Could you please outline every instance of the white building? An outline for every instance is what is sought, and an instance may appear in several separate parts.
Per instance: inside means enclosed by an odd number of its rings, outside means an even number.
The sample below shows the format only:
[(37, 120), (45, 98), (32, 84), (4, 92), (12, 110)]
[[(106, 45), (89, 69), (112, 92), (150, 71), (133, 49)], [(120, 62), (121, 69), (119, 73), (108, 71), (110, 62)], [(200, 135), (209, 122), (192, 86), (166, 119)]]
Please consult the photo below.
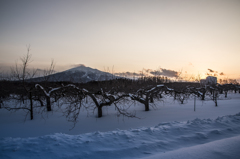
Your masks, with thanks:
[(212, 76), (208, 76), (208, 77), (205, 78), (207, 79), (202, 79), (200, 80), (200, 84), (201, 86), (210, 85), (216, 85), (217, 83), (217, 77)]
[(212, 76), (208, 76), (206, 79), (206, 84), (211, 85), (216, 85), (217, 83), (217, 77)]

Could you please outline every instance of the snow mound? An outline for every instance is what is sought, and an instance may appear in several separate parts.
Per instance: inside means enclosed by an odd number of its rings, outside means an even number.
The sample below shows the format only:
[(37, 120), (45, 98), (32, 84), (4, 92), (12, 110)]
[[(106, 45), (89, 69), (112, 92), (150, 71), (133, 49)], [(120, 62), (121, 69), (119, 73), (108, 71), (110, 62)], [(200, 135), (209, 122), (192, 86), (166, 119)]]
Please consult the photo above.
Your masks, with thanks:
[(142, 158), (143, 159), (161, 159), (159, 158), (168, 159), (195, 159), (239, 159), (240, 136), (235, 136), (237, 137), (233, 137), (225, 139), (215, 141), (208, 143), (190, 147), (178, 149), (179, 150), (170, 151), (165, 153), (161, 153), (154, 155)]
[[(202, 152), (196, 148), (197, 146), (209, 151), (210, 154), (217, 153), (223, 147), (219, 147), (219, 143), (223, 143), (226, 145), (228, 141), (235, 144), (230, 144), (230, 146), (224, 147), (224, 151), (221, 153), (232, 151), (226, 149), (230, 147), (233, 152), (233, 146), (236, 150), (236, 145), (239, 149), (240, 133), (240, 113), (237, 114), (219, 117), (215, 120), (211, 119), (199, 119), (183, 122), (177, 122), (179, 121), (171, 122), (161, 123), (153, 127), (144, 127), (136, 129), (124, 130), (118, 130), (106, 132), (99, 132), (99, 131), (77, 135), (70, 135), (59, 133), (37, 137), (19, 138), (6, 137), (0, 139), (0, 158), (58, 158), (106, 158), (139, 158), (143, 157), (152, 158), (159, 158), (162, 154), (166, 158), (172, 157), (171, 154), (181, 154), (174, 157), (176, 158), (181, 158), (182, 153), (180, 152), (187, 152), (188, 156), (185, 158), (192, 158), (191, 153), (197, 153)], [(240, 153), (235, 151), (230, 154), (228, 154), (224, 157), (233, 155), (235, 156), (240, 155)], [(208, 150), (209, 146), (205, 146), (210, 144), (213, 149), (213, 151)], [(214, 149), (215, 145), (217, 148)]]

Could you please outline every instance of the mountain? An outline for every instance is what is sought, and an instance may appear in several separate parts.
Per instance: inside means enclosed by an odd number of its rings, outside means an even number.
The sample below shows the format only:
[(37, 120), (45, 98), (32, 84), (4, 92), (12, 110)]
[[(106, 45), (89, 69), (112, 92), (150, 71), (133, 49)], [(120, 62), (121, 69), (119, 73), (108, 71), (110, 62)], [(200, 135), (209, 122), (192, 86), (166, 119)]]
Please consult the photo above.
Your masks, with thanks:
[(75, 67), (65, 71), (56, 73), (45, 77), (40, 77), (32, 79), (29, 81), (36, 82), (40, 82), (46, 80), (50, 82), (65, 81), (70, 81), (76, 83), (85, 83), (91, 81), (100, 81), (109, 80), (117, 77), (110, 73), (101, 71), (99, 70), (84, 66), (85, 65), (80, 65), (77, 67)]

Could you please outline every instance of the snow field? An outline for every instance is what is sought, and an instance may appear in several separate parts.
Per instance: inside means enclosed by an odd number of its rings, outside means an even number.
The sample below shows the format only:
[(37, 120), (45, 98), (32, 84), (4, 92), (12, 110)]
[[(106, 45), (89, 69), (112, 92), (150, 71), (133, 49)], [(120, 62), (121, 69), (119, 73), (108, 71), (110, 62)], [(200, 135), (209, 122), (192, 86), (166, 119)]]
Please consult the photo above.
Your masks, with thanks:
[(31, 158), (60, 158), (64, 159), (87, 158), (164, 158), (174, 158), (178, 159), (183, 158), (239, 158), (240, 152), (238, 152), (240, 140), (240, 109), (240, 94), (229, 94), (227, 99), (220, 97), (219, 106), (215, 107), (213, 101), (207, 100), (203, 102), (198, 99), (196, 112), (193, 111), (193, 99), (189, 99), (183, 106), (170, 98), (165, 98), (163, 102), (156, 102), (154, 107), (148, 112), (143, 111), (143, 105), (139, 104), (131, 106), (129, 111), (136, 111), (136, 115), (142, 119), (117, 117), (114, 107), (104, 107), (104, 114), (103, 118), (96, 118), (96, 114), (89, 113), (85, 110), (79, 115), (79, 120), (74, 129), (69, 131), (72, 127), (72, 123), (67, 122), (60, 111), (56, 109), (52, 112), (43, 117), (36, 113), (33, 122), (27, 118), (24, 123), (24, 112), (18, 111), (14, 113), (10, 113), (4, 110), (0, 110), (0, 124), (1, 128), (0, 135), (0, 159)]

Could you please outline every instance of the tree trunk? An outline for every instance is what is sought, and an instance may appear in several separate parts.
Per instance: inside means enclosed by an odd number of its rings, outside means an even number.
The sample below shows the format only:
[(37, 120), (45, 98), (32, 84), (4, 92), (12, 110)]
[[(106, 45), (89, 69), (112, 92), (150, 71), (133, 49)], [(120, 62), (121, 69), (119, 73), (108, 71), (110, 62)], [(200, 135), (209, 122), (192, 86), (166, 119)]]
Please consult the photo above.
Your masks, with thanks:
[(149, 111), (149, 94), (147, 92), (146, 96), (144, 106), (145, 104), (145, 111)]
[(24, 97), (25, 96), (21, 95), (22, 102), (24, 105)]
[(220, 92), (220, 94), (223, 94), (223, 89), (221, 89)]
[(3, 102), (0, 98), (0, 110), (2, 108)]
[(225, 91), (225, 98), (227, 98), (227, 91)]
[(202, 95), (202, 99), (200, 100), (204, 100), (205, 98), (205, 92), (203, 92)]
[(51, 111), (52, 110), (51, 107), (50, 97), (48, 96), (46, 96), (47, 104), (47, 111)]
[(159, 97), (162, 98), (162, 94), (159, 94)]
[(145, 111), (149, 111), (150, 110), (149, 107), (149, 103), (147, 101), (145, 104)]
[(217, 91), (214, 91), (213, 93), (213, 97), (215, 104), (216, 108), (218, 106), (217, 103)]
[(100, 105), (98, 108), (98, 118), (102, 117), (102, 107)]
[(216, 108), (218, 106), (217, 102), (217, 98), (216, 95), (214, 100), (215, 104)]
[(32, 96), (32, 92), (29, 92), (30, 106), (30, 119), (33, 120), (33, 107)]
[(39, 101), (40, 105), (43, 106), (44, 106), (43, 102), (38, 95), (38, 98), (35, 100)]
[(150, 97), (150, 103), (154, 103), (152, 94)]
[(177, 92), (174, 92), (174, 100), (176, 100)]
[(39, 101), (42, 107), (43, 106), (44, 106), (43, 102), (40, 98)]

